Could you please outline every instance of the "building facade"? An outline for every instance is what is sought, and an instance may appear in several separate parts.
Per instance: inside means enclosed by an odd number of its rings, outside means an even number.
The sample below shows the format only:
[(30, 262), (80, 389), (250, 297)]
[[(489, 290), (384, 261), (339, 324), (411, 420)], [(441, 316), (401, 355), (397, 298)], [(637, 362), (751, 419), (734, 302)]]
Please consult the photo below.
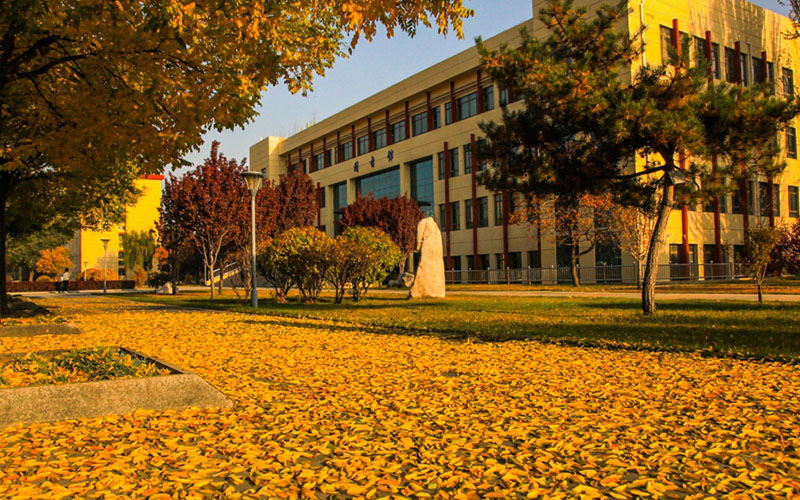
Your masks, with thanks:
[[(303, 168), (319, 185), (320, 206), (318, 226), (333, 236), (342, 210), (360, 194), (373, 193), (375, 197), (407, 195), (418, 201), (425, 214), (436, 218), (444, 234), (447, 269), (494, 269), (556, 268), (568, 262), (567, 252), (558, 248), (552, 235), (538, 235), (528, 227), (509, 224), (507, 215), (513, 211), (514, 198), (493, 193), (476, 183), (475, 175), (482, 167), (472, 153), (481, 134), (477, 123), (501, 119), (501, 107), (522, 106), (515, 96), (491, 81), (481, 70), (476, 49), (469, 49), (445, 60), (287, 138), (269, 137), (250, 147), (251, 168), (273, 180), (290, 169)], [(777, 92), (794, 95), (793, 75), (800, 59), (797, 43), (782, 36), (791, 29), (791, 20), (742, 0), (692, 1), (643, 0), (629, 3), (629, 13), (619, 28), (635, 34), (642, 26), (645, 49), (624, 79), (644, 64), (660, 64), (672, 46), (695, 60), (701, 57), (712, 59), (714, 80), (749, 85), (768, 79), (774, 81)], [(689, 266), (734, 261), (743, 241), (743, 219), (737, 198), (727, 194), (720, 200), (719, 209), (709, 205), (675, 209), (669, 223), (669, 249), (661, 264), (683, 264)], [(751, 225), (771, 216), (773, 223), (793, 222), (798, 216), (800, 165), (797, 160), (796, 132), (793, 125), (781, 139), (788, 168), (776, 179), (753, 178), (749, 185)], [(485, 41), (488, 48), (519, 44), (522, 27), (538, 37), (548, 36), (539, 19), (530, 19)], [(611, 245), (605, 245), (581, 257), (581, 267), (629, 264), (632, 259)], [(592, 10), (602, 2), (583, 0), (575, 2)]]
[[(124, 223), (105, 230), (97, 231), (85, 229), (78, 230), (68, 245), (73, 265), (72, 276), (76, 279), (79, 273), (87, 269), (106, 269), (115, 271), (122, 277), (132, 278), (133, 269), (125, 269), (123, 251), (121, 243), (121, 236), (127, 232), (155, 231), (159, 215), (158, 209), (161, 204), (162, 187), (163, 175), (148, 175), (134, 181), (137, 188), (141, 191), (141, 195), (133, 205), (127, 207)], [(102, 239), (109, 239), (107, 251), (104, 251)]]

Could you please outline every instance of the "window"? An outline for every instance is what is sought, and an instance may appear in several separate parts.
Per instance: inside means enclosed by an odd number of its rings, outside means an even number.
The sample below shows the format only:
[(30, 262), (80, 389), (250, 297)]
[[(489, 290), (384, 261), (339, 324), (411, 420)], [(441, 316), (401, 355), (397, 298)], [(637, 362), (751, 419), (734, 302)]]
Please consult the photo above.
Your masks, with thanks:
[(797, 157), (796, 129), (793, 127), (788, 127), (786, 131), (786, 143), (787, 157), (789, 158), (796, 159)]
[(445, 177), (445, 160), (443, 152), (437, 152), (437, 165), (438, 179), (442, 181)]
[(760, 215), (767, 217), (770, 213), (770, 208), (768, 188), (768, 183), (763, 182), (759, 182), (758, 189), (759, 187), (759, 207)]
[(679, 36), (680, 38), (679, 43), (681, 54), (682, 59), (688, 62), (692, 61), (691, 60), (691, 44), (690, 42), (691, 38), (689, 34), (684, 32), (679, 32)]
[(672, 28), (661, 26), (660, 32), (661, 38), (661, 53), (662, 63), (666, 63), (670, 62), (670, 51), (673, 50), (672, 45)]
[(353, 142), (351, 141), (346, 143), (341, 146), (342, 151), (341, 155), (342, 157), (342, 161), (346, 161), (353, 158)]
[(433, 129), (437, 129), (441, 127), (442, 126), (441, 113), (441, 109), (438, 105), (437, 107), (432, 108), (432, 115)]
[(798, 190), (798, 186), (788, 186), (789, 206), (789, 216), (795, 218), (800, 217), (800, 194)]
[(776, 217), (781, 217), (781, 205), (780, 188), (780, 184), (773, 184), (773, 193), (774, 213)]
[(473, 207), (472, 199), (468, 199), (464, 201), (465, 213), (465, 229), (472, 229), (473, 227), (472, 207)]
[(360, 177), (355, 180), (356, 193), (364, 196), (371, 192), (376, 199), (385, 197), (394, 198), (401, 195), (400, 184), (400, 172), (398, 167), (394, 167), (386, 170)]
[(404, 119), (391, 125), (392, 138), (392, 142), (394, 143), (402, 141), (406, 139), (406, 123)]
[(541, 268), (541, 253), (537, 250), (528, 251), (528, 267), (535, 268)]
[(726, 81), (730, 83), (738, 83), (737, 78), (737, 70), (735, 58), (735, 52), (733, 49), (726, 47), (725, 50), (725, 59), (726, 77)]
[(446, 230), (446, 219), (445, 204), (439, 204), (439, 222), (440, 230), (443, 232), (447, 231)]
[(385, 147), (387, 144), (386, 128), (382, 128), (373, 132), (373, 142), (375, 150)]
[(319, 170), (323, 169), (325, 165), (324, 161), (325, 157), (325, 152), (322, 152), (315, 155), (314, 160), (314, 169), (312, 170)]
[(500, 270), (505, 269), (504, 254), (500, 253), (495, 254), (496, 269)]
[(763, 59), (756, 57), (751, 57), (752, 65), (752, 77), (753, 83), (759, 83), (765, 80), (765, 76), (762, 72), (762, 67)]
[(459, 154), (458, 148), (454, 148), (450, 150), (450, 177), (454, 177), (459, 175)]
[(431, 156), (427, 156), (429, 157), (410, 162), (410, 190), (411, 198), (416, 200), (426, 217), (433, 216), (433, 160)]
[(319, 196), (320, 208), (325, 208), (326, 206), (326, 192), (327, 188), (322, 186), (319, 190)]
[(464, 174), (471, 174), (472, 170), (472, 163), (471, 144), (463, 145), (464, 157)]
[(446, 102), (444, 106), (445, 118), (445, 125), (448, 125), (452, 123), (452, 111), (451, 104), (450, 102)]
[(741, 202), (740, 192), (738, 189), (732, 193), (731, 198), (731, 214), (743, 214)]
[(509, 252), (509, 267), (512, 269), (522, 269), (521, 256), (521, 252)]
[(504, 88), (500, 90), (499, 95), (499, 105), (502, 107), (507, 106), (507, 105), (509, 101), (508, 88)]
[(416, 136), (420, 134), (424, 133), (428, 131), (428, 123), (427, 121), (428, 117), (427, 110), (423, 112), (412, 116), (412, 136)]
[(721, 72), (720, 48), (717, 43), (716, 43), (712, 43), (712, 67), (713, 75), (715, 79), (722, 79)]
[(460, 201), (455, 201), (450, 203), (451, 209), (451, 228), (454, 232), (460, 230)]
[(740, 55), (741, 75), (742, 85), (746, 86), (749, 85), (748, 72), (748, 58), (747, 54), (742, 53)]
[(326, 166), (330, 166), (336, 163), (335, 158), (334, 149), (332, 148), (333, 149), (328, 149), (326, 152)]
[(485, 111), (493, 110), (495, 106), (494, 105), (494, 89), (493, 85), (486, 86), (488, 87), (483, 88), (484, 110)]
[(478, 111), (478, 97), (477, 92), (474, 92), (465, 96), (458, 98), (456, 102), (457, 120), (462, 120), (477, 115)]
[(478, 205), (478, 227), (488, 227), (488, 196), (484, 196), (477, 199)]
[(361, 155), (365, 154), (369, 152), (369, 139), (367, 135), (363, 135), (357, 139), (357, 155)]
[(494, 194), (494, 225), (498, 226), (503, 224), (503, 202), (501, 194)]
[(774, 66), (773, 62), (767, 62), (767, 75), (768, 79), (770, 82), (774, 82), (775, 80), (774, 70)]
[(340, 231), (340, 227), (339, 222), (342, 215), (342, 211), (347, 205), (347, 186), (345, 181), (332, 186), (334, 222), (334, 235), (338, 235)]
[(698, 37), (694, 37), (694, 65), (697, 66), (706, 61), (705, 50), (705, 39)]
[(785, 97), (788, 98), (792, 97), (794, 94), (793, 75), (793, 71), (787, 68), (783, 68), (782, 73), (784, 92)]

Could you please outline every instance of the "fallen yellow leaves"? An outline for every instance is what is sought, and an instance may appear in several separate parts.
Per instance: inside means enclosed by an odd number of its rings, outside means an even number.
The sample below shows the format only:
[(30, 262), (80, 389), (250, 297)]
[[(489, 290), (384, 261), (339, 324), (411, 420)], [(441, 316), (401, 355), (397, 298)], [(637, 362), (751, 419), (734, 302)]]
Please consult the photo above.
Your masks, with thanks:
[(127, 415), (7, 428), (0, 435), (0, 498), (39, 498), (325, 498), (477, 500), (487, 498), (792, 498), (800, 494), (800, 380), (795, 366), (673, 354), (582, 349), (526, 342), (482, 343), (444, 341), (433, 337), (371, 334), (341, 324), (216, 312), (198, 312), (96, 298), (53, 301), (47, 304), (82, 327), (85, 335), (0, 339), (0, 352), (124, 345), (198, 373), (238, 402), (235, 410), (140, 411)]

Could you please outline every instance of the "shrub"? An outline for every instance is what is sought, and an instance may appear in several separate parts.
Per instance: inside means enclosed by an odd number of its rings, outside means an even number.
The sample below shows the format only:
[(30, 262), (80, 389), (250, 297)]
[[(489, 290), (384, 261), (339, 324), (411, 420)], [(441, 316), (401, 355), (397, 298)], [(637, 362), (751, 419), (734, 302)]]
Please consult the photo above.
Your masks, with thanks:
[(369, 250), (365, 255), (368, 259), (367, 265), (360, 268), (360, 272), (352, 277), (352, 297), (357, 301), (366, 294), (369, 287), (374, 283), (381, 283), (400, 262), (403, 257), (401, 250), (386, 233), (376, 227), (360, 227), (356, 226), (347, 229), (340, 237), (348, 239)]
[(800, 274), (800, 221), (796, 221), (793, 225), (785, 225), (779, 228), (779, 237), (776, 245), (772, 252), (771, 261), (771, 271), (779, 275), (785, 272), (794, 275)]
[(65, 247), (59, 247), (51, 249), (40, 250), (40, 257), (34, 266), (37, 272), (48, 275), (52, 277), (61, 274), (65, 268), (72, 268), (72, 263), (70, 259), (70, 251)]
[(91, 268), (84, 271), (79, 274), (77, 279), (83, 281), (83, 280), (94, 281), (103, 281), (105, 276), (108, 281), (116, 281), (120, 279), (117, 272), (113, 270), (109, 269), (105, 271), (102, 269)]
[(53, 281), (51, 277), (47, 275), (41, 275), (37, 277), (35, 281), (40, 282), (49, 282)]
[(327, 279), (335, 289), (335, 303), (341, 303), (347, 288), (357, 281), (360, 277), (368, 274), (376, 258), (373, 249), (354, 239), (339, 235), (334, 241), (331, 253), (331, 265), (328, 270)]
[(278, 302), (284, 302), (287, 294), (292, 285), (292, 281), (288, 271), (288, 254), (281, 252), (274, 239), (260, 251), (257, 256), (257, 264), (261, 272), (273, 286), (275, 293), (275, 297)]
[(156, 273), (151, 273), (148, 280), (149, 286), (157, 289), (167, 283), (172, 281), (172, 278), (170, 274), (165, 272), (160, 272)]
[(147, 284), (148, 278), (148, 273), (141, 267), (137, 266), (134, 271), (133, 276), (136, 287), (139, 288), (143, 287)]
[[(331, 262), (332, 239), (314, 227), (291, 228), (277, 236), (265, 249), (262, 253), (262, 268), (270, 279), (275, 278), (281, 282), (283, 298), (288, 290), (286, 286), (287, 279), (297, 287), (304, 302), (314, 302), (318, 297), (325, 279), (326, 274)], [(276, 286), (276, 296), (279, 291)]]

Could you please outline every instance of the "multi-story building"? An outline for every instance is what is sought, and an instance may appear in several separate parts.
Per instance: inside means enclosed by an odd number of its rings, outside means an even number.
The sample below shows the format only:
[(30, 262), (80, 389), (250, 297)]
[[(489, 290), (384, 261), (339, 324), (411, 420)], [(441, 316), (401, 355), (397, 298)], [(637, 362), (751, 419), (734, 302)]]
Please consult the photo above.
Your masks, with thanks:
[[(112, 227), (107, 230), (94, 231), (86, 229), (78, 230), (68, 246), (73, 264), (72, 274), (73, 279), (78, 277), (79, 272), (89, 269), (106, 269), (115, 271), (121, 276), (131, 278), (133, 270), (125, 268), (121, 241), (121, 236), (127, 232), (155, 231), (157, 221), (159, 217), (158, 209), (161, 203), (163, 175), (148, 175), (134, 181), (137, 188), (141, 191), (141, 195), (134, 204), (127, 207), (124, 223)], [(109, 239), (107, 251), (104, 251), (102, 239)]]
[[(335, 234), (341, 210), (359, 195), (371, 192), (377, 197), (405, 194), (417, 200), (427, 215), (434, 216), (444, 232), (449, 269), (549, 268), (567, 264), (568, 254), (556, 246), (552, 235), (539, 238), (525, 226), (509, 225), (506, 215), (513, 210), (513, 198), (495, 194), (476, 184), (475, 175), (482, 167), (472, 153), (481, 134), (478, 122), (501, 119), (501, 106), (521, 106), (509, 92), (492, 82), (481, 69), (476, 49), (469, 49), (449, 58), (287, 138), (269, 137), (250, 147), (251, 167), (273, 179), (292, 168), (303, 168), (319, 184), (321, 205), (317, 224), (329, 234)], [(695, 59), (701, 57), (712, 59), (714, 80), (748, 85), (768, 79), (774, 81), (778, 92), (794, 95), (794, 74), (800, 61), (799, 45), (783, 35), (791, 29), (791, 20), (742, 0), (692, 1), (639, 0), (629, 2), (629, 11), (620, 28), (634, 34), (643, 26), (644, 51), (624, 78), (630, 78), (641, 64), (660, 64), (673, 46)], [(728, 195), (721, 198), (718, 215), (712, 205), (674, 209), (669, 226), (669, 249), (662, 264), (705, 264), (732, 261), (743, 240), (743, 219), (737, 197)], [(794, 126), (785, 133), (783, 153), (789, 166), (781, 176), (771, 180), (775, 187), (770, 196), (767, 179), (753, 178), (750, 182), (751, 225), (769, 217), (769, 198), (772, 202), (774, 223), (789, 222), (798, 217), (798, 186), (800, 182), (800, 164), (797, 160), (796, 132)], [(531, 19), (485, 41), (489, 48), (519, 43), (522, 27), (540, 38), (548, 35), (539, 19)], [(609, 243), (581, 257), (581, 267), (628, 264), (632, 260)], [(575, 3), (593, 9), (601, 3), (585, 0)]]

